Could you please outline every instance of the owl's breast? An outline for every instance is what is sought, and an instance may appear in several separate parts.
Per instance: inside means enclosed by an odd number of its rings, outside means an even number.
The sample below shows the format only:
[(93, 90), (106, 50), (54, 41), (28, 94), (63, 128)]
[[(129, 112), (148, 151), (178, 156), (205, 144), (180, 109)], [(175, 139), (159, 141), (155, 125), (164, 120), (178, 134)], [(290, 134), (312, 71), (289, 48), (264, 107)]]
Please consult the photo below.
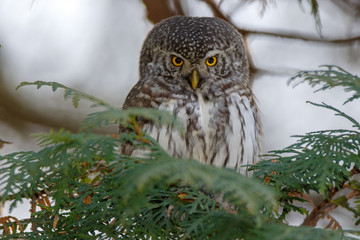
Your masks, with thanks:
[(183, 124), (185, 132), (185, 136), (181, 136), (178, 131), (169, 126), (163, 126), (159, 128), (152, 125), (147, 125), (144, 130), (151, 136), (157, 140), (162, 147), (175, 157), (184, 158), (191, 158), (199, 161), (203, 163), (226, 167), (234, 168), (240, 171), (240, 165), (254, 162), (260, 150), (258, 142), (258, 138), (260, 134), (260, 126), (256, 116), (257, 112), (256, 105), (252, 106), (251, 100), (245, 95), (238, 93), (233, 93), (225, 97), (213, 99), (210, 101), (199, 92), (196, 97), (189, 98), (183, 101), (179, 101), (179, 99), (172, 99), (159, 105), (160, 109), (169, 111), (175, 115)]

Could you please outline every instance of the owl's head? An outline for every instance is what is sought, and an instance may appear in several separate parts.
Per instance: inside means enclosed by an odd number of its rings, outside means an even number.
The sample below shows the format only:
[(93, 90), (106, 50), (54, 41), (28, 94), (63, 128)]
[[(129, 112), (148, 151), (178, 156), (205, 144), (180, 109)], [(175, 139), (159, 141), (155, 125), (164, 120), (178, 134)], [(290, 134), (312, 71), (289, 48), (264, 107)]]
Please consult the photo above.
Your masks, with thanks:
[(241, 34), (233, 27), (228, 23), (218, 18), (202, 17), (183, 17), (178, 16), (166, 19), (154, 26), (148, 35), (143, 45), (140, 58), (140, 79), (146, 79), (150, 76), (154, 77), (159, 76), (180, 86), (194, 90), (198, 88), (208, 88), (213, 85), (219, 85), (223, 86), (235, 84), (248, 84), (249, 66)]

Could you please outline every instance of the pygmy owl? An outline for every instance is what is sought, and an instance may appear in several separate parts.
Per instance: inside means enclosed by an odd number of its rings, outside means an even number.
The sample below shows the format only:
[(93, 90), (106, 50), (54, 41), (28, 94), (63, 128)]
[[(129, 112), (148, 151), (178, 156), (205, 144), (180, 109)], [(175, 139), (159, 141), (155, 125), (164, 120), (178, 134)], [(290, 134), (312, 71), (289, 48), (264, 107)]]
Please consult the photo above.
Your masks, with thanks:
[(181, 136), (177, 131), (170, 126), (158, 127), (149, 122), (141, 123), (142, 129), (159, 142), (162, 147), (172, 156), (180, 158), (191, 158), (206, 164), (212, 164), (217, 166), (233, 168), (242, 173), (246, 173), (246, 169), (240, 167), (242, 165), (254, 163), (260, 153), (260, 140), (261, 127), (258, 110), (255, 99), (250, 87), (249, 74), (249, 66), (243, 41), (241, 34), (233, 27), (221, 19), (209, 17), (182, 17), (178, 16), (166, 19), (154, 26), (143, 43), (140, 57), (139, 80), (129, 93), (122, 108), (136, 107), (161, 109), (171, 112), (183, 123), (185, 130), (185, 137)]

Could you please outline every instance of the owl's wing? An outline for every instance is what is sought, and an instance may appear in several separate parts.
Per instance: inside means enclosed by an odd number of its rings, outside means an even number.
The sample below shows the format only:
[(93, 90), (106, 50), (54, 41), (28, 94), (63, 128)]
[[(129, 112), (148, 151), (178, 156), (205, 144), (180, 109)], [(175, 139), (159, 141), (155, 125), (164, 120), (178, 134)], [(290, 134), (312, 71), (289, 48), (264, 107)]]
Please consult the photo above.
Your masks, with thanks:
[(235, 168), (238, 172), (247, 173), (246, 169), (240, 166), (243, 165), (252, 164), (257, 161), (261, 151), (260, 146), (261, 135), (262, 135), (259, 113), (255, 100), (255, 98), (250, 89), (242, 89), (237, 92), (227, 96), (229, 112), (229, 130), (226, 134), (226, 143), (228, 147), (229, 159), (226, 166), (231, 168)]
[(123, 109), (125, 109), (131, 107), (150, 108), (151, 106), (151, 99), (150, 101), (151, 94), (150, 89), (146, 87), (146, 85), (142, 82), (140, 81), (136, 83), (136, 84), (130, 91), (127, 96), (123, 105)]
[[(136, 84), (130, 91), (127, 96), (123, 105), (123, 109), (125, 109), (133, 107), (146, 108), (150, 108), (151, 106), (151, 102), (149, 99), (150, 95), (146, 94), (146, 87), (143, 82), (140, 81), (136, 83)], [(127, 155), (131, 155), (134, 150), (134, 147), (129, 143), (127, 144), (123, 144), (121, 147), (121, 153)], [(132, 130), (120, 124), (119, 127), (119, 133), (130, 133)], [(143, 127), (146, 122), (144, 119), (138, 118), (137, 117), (136, 122), (137, 124), (140, 129), (143, 128)]]

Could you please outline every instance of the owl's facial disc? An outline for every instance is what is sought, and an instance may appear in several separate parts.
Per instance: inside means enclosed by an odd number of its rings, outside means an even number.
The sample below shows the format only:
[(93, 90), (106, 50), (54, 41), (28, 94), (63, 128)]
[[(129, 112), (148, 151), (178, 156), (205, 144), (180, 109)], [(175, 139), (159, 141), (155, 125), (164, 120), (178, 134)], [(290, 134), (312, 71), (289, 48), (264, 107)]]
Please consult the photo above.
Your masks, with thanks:
[(173, 52), (170, 56), (170, 61), (172, 66), (176, 68), (178, 72), (189, 84), (192, 88), (194, 90), (200, 86), (201, 82), (209, 76), (210, 72), (209, 70), (216, 65), (218, 60), (217, 56), (210, 54), (214, 52), (218, 55), (218, 51), (213, 51), (212, 51), (203, 58), (197, 59), (185, 59), (182, 55)]
[[(208, 75), (209, 72), (207, 71), (210, 69), (204, 69), (205, 65), (209, 68), (211, 68), (215, 66), (217, 62), (217, 57), (215, 56), (209, 56), (211, 57), (206, 57), (205, 64), (201, 64), (201, 62), (204, 62), (204, 59), (200, 59), (200, 61), (199, 66), (198, 66), (192, 70), (190, 76), (189, 75), (189, 80), (194, 91), (197, 87), (198, 87), (199, 83), (202, 79), (204, 74), (204, 70)], [(199, 71), (198, 69), (199, 67)]]
[[(200, 80), (200, 76), (197, 69), (192, 66), (191, 65), (190, 61), (186, 60), (184, 62), (183, 57), (176, 56), (178, 55), (173, 54), (171, 57), (171, 61), (172, 65), (176, 67), (181, 71), (183, 70), (183, 73), (186, 72), (185, 77), (188, 81), (191, 86), (194, 90), (196, 89), (198, 85)], [(209, 63), (212, 67), (214, 64), (215, 66), (214, 61), (216, 62), (216, 57), (215, 60), (211, 59), (208, 61), (207, 60), (207, 65)], [(186, 70), (184, 72), (183, 65), (185, 65), (184, 67)]]

